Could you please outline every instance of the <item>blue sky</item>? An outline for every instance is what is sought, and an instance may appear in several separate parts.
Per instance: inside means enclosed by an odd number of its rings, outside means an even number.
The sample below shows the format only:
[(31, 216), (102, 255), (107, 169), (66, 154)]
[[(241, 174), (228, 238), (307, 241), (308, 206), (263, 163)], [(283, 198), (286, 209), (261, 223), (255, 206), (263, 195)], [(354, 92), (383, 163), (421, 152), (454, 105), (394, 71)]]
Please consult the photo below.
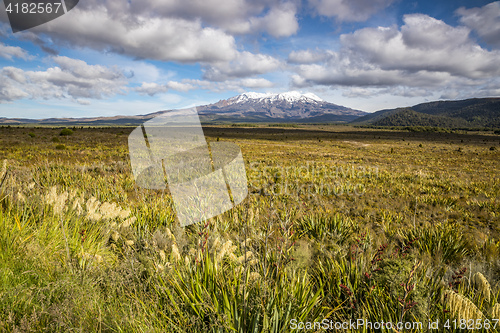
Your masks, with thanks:
[(455, 0), (450, 1), (355, 0), (86, 0), (81, 0), (75, 8), (63, 16), (27, 31), (12, 33), (3, 2), (0, 6), (0, 117), (44, 118), (57, 117), (83, 117), (144, 114), (158, 111), (212, 103), (245, 92), (281, 92), (293, 90), (313, 93), (330, 102), (369, 112), (391, 107), (406, 106), (433, 100), (500, 96), (500, 2)]

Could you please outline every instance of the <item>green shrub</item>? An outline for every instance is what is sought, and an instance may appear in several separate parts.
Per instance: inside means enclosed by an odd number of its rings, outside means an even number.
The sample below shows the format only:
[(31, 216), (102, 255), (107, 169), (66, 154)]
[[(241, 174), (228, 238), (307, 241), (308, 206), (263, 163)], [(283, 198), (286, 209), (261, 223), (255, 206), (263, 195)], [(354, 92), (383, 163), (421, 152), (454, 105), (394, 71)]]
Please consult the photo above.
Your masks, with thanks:
[(66, 146), (63, 144), (59, 144), (54, 147), (58, 150), (62, 150), (66, 149)]
[(71, 129), (65, 128), (66, 129), (62, 129), (60, 133), (60, 136), (68, 136), (73, 134), (73, 131)]
[(36, 137), (35, 133), (31, 132), (27, 134), (32, 138)]

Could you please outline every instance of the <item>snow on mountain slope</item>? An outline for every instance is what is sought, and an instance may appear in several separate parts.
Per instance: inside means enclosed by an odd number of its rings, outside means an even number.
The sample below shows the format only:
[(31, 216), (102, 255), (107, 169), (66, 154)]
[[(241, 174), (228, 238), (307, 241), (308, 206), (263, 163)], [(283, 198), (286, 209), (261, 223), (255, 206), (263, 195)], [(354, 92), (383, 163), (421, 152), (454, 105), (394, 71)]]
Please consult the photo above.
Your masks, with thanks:
[(264, 93), (258, 93), (252, 92), (244, 93), (240, 95), (233, 97), (227, 100), (229, 104), (249, 102), (249, 101), (263, 103), (270, 103), (278, 101), (285, 101), (290, 103), (301, 102), (307, 102), (314, 103), (325, 102), (320, 98), (312, 93), (302, 94), (296, 91), (290, 91), (292, 92), (278, 93), (280, 94)]
[(303, 94), (296, 91), (292, 91), (277, 94), (249, 92), (209, 105), (199, 107), (198, 112), (202, 115), (222, 116), (231, 118), (256, 119), (264, 120), (299, 121), (308, 119), (322, 121), (349, 121), (365, 114), (364, 112), (337, 105), (323, 100), (319, 97), (312, 93)]

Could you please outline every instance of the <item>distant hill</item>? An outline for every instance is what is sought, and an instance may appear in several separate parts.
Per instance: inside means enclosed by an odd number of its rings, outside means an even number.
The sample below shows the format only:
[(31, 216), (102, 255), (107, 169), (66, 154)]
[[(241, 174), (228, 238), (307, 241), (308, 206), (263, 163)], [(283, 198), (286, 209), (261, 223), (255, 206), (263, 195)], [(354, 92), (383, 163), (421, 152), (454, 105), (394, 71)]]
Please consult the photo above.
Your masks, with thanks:
[(462, 119), (435, 115), (431, 115), (424, 113), (414, 111), (413, 109), (398, 109), (397, 112), (391, 113), (380, 119), (373, 122), (373, 126), (419, 126), (442, 127), (452, 128), (463, 127), (467, 127), (469, 126), (468, 122)]
[(136, 126), (141, 124), (148, 120), (153, 118), (158, 115), (164, 113), (163, 111), (153, 113), (144, 115), (132, 116), (95, 117), (89, 118), (58, 118), (36, 119), (10, 118), (0, 117), (0, 125), (21, 125), (26, 124), (54, 126), (128, 126), (132, 125)]
[(500, 128), (500, 98), (476, 98), (467, 100), (453, 101), (439, 101), (419, 104), (408, 108), (386, 109), (358, 118), (351, 122), (354, 124), (380, 126), (425, 126), (455, 128)]

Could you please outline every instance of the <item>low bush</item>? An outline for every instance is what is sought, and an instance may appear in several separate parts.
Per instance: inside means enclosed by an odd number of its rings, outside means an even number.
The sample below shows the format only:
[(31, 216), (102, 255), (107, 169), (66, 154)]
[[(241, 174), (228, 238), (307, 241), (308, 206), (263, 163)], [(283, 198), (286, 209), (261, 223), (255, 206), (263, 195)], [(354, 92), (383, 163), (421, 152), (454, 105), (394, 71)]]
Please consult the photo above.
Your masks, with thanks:
[(73, 130), (72, 130), (68, 128), (64, 128), (66, 129), (62, 129), (60, 133), (60, 136), (68, 136), (73, 134)]

